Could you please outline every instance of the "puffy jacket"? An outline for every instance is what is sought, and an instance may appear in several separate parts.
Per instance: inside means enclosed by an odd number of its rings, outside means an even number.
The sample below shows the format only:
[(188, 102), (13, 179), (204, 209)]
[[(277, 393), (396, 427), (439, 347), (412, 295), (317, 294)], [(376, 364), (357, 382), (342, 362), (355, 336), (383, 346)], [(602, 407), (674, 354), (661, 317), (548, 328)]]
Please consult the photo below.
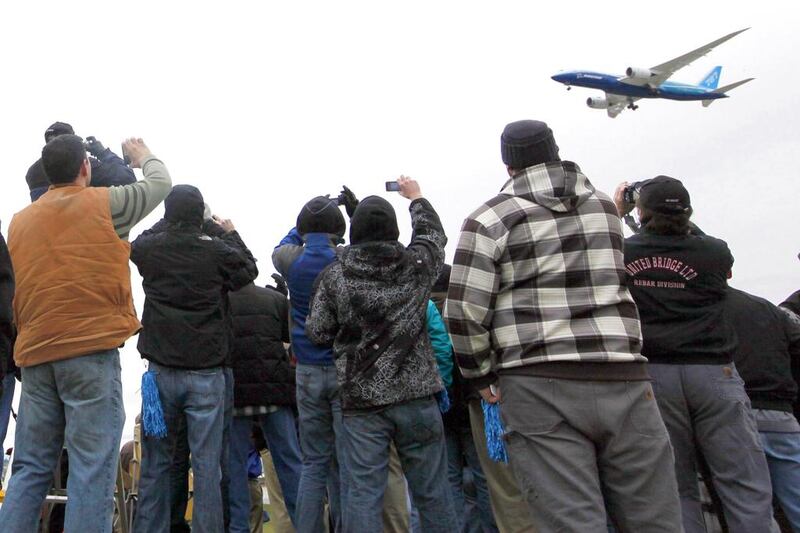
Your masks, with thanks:
[(141, 235), (132, 243), (131, 260), (137, 266), (142, 277), (146, 297), (142, 318), (142, 331), (139, 337), (138, 348), (143, 357), (169, 367), (196, 369), (220, 366), (229, 361), (230, 341), (230, 323), (228, 293), (240, 289), (254, 280), (258, 273), (253, 256), (235, 231), (225, 234), (220, 238), (209, 236), (202, 232), (200, 225), (162, 220)]
[(306, 332), (310, 340), (322, 346), (333, 346), (343, 410), (370, 409), (433, 395), (443, 388), (427, 331), (427, 307), (431, 289), (443, 264), (446, 239), (439, 217), (426, 199), (418, 199), (411, 203), (410, 208), (414, 235), (408, 248), (396, 241), (379, 241), (344, 247), (337, 262), (332, 263), (319, 277), (306, 324)]
[(333, 365), (333, 352), (329, 346), (317, 346), (307, 338), (305, 329), (313, 287), (318, 275), (337, 258), (337, 249), (334, 242), (341, 239), (338, 235), (323, 233), (307, 233), (302, 237), (294, 227), (274, 250), (272, 258), (276, 270), (285, 278), (290, 294), (291, 316), (291, 338), (292, 350), (299, 363), (328, 366)]
[(233, 328), (233, 338), (232, 362), (234, 377), (234, 395), (235, 407), (278, 405), (293, 405), (295, 396), (293, 371), (290, 366), (287, 352), (284, 348), (284, 342), (289, 342), (288, 319), (288, 301), (284, 295), (274, 290), (259, 287), (251, 283), (245, 287), (229, 294)]

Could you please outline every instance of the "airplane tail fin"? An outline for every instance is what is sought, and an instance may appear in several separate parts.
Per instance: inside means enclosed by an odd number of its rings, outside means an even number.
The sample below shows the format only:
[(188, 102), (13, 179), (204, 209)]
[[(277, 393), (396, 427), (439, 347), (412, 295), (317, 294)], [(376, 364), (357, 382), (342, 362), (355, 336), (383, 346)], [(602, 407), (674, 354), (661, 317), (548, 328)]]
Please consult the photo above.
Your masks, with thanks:
[(717, 89), (718, 84), (720, 79), (720, 75), (722, 67), (720, 66), (715, 66), (698, 84), (699, 86), (708, 89)]
[[(716, 94), (724, 94), (738, 87), (755, 79), (756, 78), (748, 78), (743, 80), (727, 85), (718, 89), (713, 92)], [(707, 100), (703, 100), (702, 103), (703, 107), (707, 107), (716, 100), (714, 99), (709, 99)]]

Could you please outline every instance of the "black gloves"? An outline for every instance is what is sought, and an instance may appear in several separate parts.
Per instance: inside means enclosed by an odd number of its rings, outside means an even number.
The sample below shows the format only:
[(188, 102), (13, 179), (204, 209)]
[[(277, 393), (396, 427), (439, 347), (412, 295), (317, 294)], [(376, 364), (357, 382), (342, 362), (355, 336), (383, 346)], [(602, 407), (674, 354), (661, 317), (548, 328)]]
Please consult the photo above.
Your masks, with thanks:
[(347, 186), (343, 186), (343, 188), (338, 198), (340, 205), (344, 205), (348, 216), (352, 218), (359, 201), (355, 195)]
[(86, 149), (90, 154), (96, 158), (98, 158), (106, 149), (101, 142), (97, 140), (94, 136), (87, 136), (86, 138), (85, 145)]
[(279, 292), (285, 296), (288, 296), (288, 289), (287, 284), (284, 278), (279, 274), (275, 273), (270, 276), (274, 279), (276, 285), (273, 289)]

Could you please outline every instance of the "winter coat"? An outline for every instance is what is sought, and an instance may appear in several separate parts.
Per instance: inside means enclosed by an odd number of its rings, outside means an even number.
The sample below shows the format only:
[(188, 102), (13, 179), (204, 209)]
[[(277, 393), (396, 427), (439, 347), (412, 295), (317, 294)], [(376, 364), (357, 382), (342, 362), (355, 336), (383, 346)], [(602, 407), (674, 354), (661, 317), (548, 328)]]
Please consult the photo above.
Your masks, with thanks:
[(257, 286), (251, 283), (245, 287), (229, 294), (233, 328), (233, 339), (232, 362), (234, 377), (234, 397), (235, 407), (279, 405), (290, 405), (295, 402), (294, 375), (289, 363), (288, 355), (284, 347), (284, 342), (289, 342), (288, 319), (288, 301), (284, 295), (274, 290)]
[(446, 239), (439, 217), (426, 199), (417, 199), (410, 204), (413, 232), (412, 240), (408, 248), (396, 241), (378, 241), (344, 247), (338, 261), (331, 264), (318, 278), (306, 325), (306, 333), (313, 342), (325, 346), (333, 346), (343, 410), (362, 410), (378, 408), (432, 395), (443, 389), (427, 330), (427, 308), (430, 292), (443, 262)]
[(451, 388), (453, 381), (453, 366), (452, 347), (449, 336), (439, 310), (433, 300), (429, 300), (427, 306), (427, 310), (426, 314), (428, 335), (429, 335), (437, 364), (438, 371), (446, 388)]
[(462, 373), (479, 389), (487, 387), (497, 379), (494, 371), (537, 372), (564, 363), (615, 363), (611, 365), (572, 366), (577, 374), (574, 379), (596, 378), (598, 371), (613, 373), (629, 369), (644, 376), (644, 358), (640, 355), (641, 338), (637, 309), (627, 288), (623, 259), (623, 231), (614, 204), (608, 196), (597, 190), (574, 162), (559, 161), (530, 167), (510, 178), (498, 195), (482, 205), (464, 221), (453, 264), (444, 315)]
[(307, 364), (327, 366), (333, 365), (333, 353), (330, 346), (317, 346), (307, 338), (305, 327), (314, 283), (320, 273), (337, 258), (337, 249), (333, 241), (341, 239), (338, 235), (323, 233), (307, 233), (301, 236), (297, 229), (293, 228), (274, 250), (272, 258), (276, 270), (285, 278), (290, 294), (291, 316), (291, 343), (293, 352), (299, 364)]
[(231, 338), (228, 293), (240, 289), (254, 280), (258, 273), (253, 256), (235, 231), (224, 234), (220, 239), (203, 233), (199, 225), (163, 220), (144, 232), (132, 243), (131, 261), (139, 268), (146, 297), (142, 317), (142, 331), (139, 336), (138, 349), (144, 358), (169, 367), (200, 369), (220, 366), (229, 361), (230, 342)]
[(793, 403), (797, 400), (798, 385), (792, 377), (792, 362), (800, 360), (800, 324), (792, 320), (785, 312), (766, 300), (729, 287), (725, 301), (725, 319), (737, 332), (738, 342), (734, 357), (737, 370), (745, 382), (745, 389), (755, 409), (779, 410), (793, 413)]
[(724, 319), (724, 303), (728, 289), (727, 278), (733, 264), (733, 258), (726, 242), (707, 235), (666, 235), (656, 234), (645, 230), (626, 239), (624, 253), (629, 287), (638, 308), (641, 320), (643, 339), (642, 353), (651, 364), (704, 364), (723, 365), (731, 362), (736, 348), (736, 333)]

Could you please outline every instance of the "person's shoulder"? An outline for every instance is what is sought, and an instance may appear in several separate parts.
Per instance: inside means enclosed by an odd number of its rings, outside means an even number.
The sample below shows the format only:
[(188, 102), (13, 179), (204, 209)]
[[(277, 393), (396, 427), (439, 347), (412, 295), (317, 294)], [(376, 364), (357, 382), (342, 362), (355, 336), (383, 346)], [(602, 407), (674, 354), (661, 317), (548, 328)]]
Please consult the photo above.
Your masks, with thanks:
[(694, 243), (697, 248), (708, 253), (716, 253), (725, 255), (729, 255), (730, 251), (727, 242), (721, 239), (708, 235), (689, 235), (689, 240)]
[(502, 221), (505, 206), (514, 202), (514, 197), (506, 194), (497, 194), (473, 210), (464, 220), (464, 228), (478, 226), (482, 226), (488, 228)]
[(32, 164), (30, 166), (27, 172), (28, 175), (35, 173), (43, 172), (43, 164), (41, 158), (39, 158)]

